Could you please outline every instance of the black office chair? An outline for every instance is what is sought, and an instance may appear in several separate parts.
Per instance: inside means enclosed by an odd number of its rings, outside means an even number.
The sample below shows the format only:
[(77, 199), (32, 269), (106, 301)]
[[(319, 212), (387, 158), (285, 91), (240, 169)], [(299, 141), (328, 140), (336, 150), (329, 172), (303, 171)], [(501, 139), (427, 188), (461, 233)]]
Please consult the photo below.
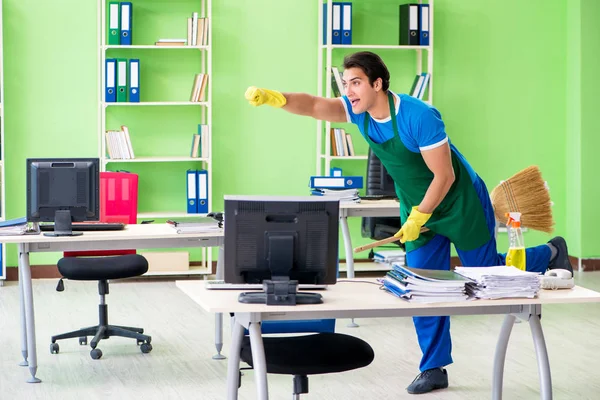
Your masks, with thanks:
[[(396, 194), (393, 180), (384, 167), (376, 155), (369, 148), (367, 167), (366, 192), (366, 196), (380, 196), (396, 198)], [(374, 240), (379, 240), (387, 238), (394, 235), (401, 228), (401, 222), (399, 217), (363, 217), (361, 223), (361, 236), (367, 238)], [(397, 245), (404, 249), (404, 245), (399, 242), (394, 242), (394, 246)], [(370, 258), (374, 257), (371, 250)]]
[[(339, 333), (319, 333), (311, 335), (288, 337), (263, 337), (264, 346), (267, 368), (267, 373), (293, 375), (293, 399), (298, 400), (300, 395), (308, 392), (308, 375), (334, 373), (347, 371), (364, 367), (370, 364), (374, 358), (374, 352), (370, 345), (359, 338)], [(241, 360), (253, 367), (250, 339), (247, 335), (242, 341)], [(240, 387), (241, 385), (241, 371), (240, 373)]]
[[(108, 280), (115, 279), (120, 279), (139, 276), (147, 272), (148, 268), (148, 262), (142, 255), (133, 254), (109, 257), (63, 257), (58, 262), (58, 269), (63, 277), (71, 280), (98, 281), (98, 290), (100, 295), (99, 314), (99, 324), (97, 325), (66, 333), (52, 336), (50, 348), (51, 352), (55, 354), (59, 352), (59, 346), (56, 340), (79, 337), (79, 342), (82, 346), (87, 344), (87, 336), (94, 336), (90, 343), (92, 349), (90, 354), (93, 359), (101, 359), (102, 351), (96, 347), (100, 340), (115, 336), (127, 337), (136, 339), (141, 348), (142, 353), (147, 353), (152, 350), (151, 337), (143, 334), (144, 330), (140, 328), (110, 325), (108, 323), (108, 311), (104, 296), (109, 293), (109, 287)], [(62, 292), (62, 278), (57, 290)]]

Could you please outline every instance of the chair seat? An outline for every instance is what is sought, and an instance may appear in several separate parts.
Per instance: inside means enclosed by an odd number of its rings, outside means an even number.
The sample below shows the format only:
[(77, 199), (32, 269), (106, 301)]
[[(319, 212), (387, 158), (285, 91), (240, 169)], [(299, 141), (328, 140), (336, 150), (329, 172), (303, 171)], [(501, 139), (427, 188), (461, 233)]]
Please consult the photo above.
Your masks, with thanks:
[(62, 276), (68, 279), (75, 280), (82, 280), (86, 281), (118, 279), (139, 276), (147, 272), (148, 268), (148, 262), (143, 256), (135, 254), (110, 257), (67, 257), (61, 258), (58, 262), (58, 269)]
[[(267, 367), (267, 373), (294, 375), (310, 375), (342, 372), (367, 366), (374, 360), (374, 352), (370, 345), (361, 339), (352, 336), (336, 333), (320, 333), (313, 335), (286, 337), (263, 337)], [(253, 367), (250, 342), (249, 337), (244, 337), (242, 345), (241, 359)]]

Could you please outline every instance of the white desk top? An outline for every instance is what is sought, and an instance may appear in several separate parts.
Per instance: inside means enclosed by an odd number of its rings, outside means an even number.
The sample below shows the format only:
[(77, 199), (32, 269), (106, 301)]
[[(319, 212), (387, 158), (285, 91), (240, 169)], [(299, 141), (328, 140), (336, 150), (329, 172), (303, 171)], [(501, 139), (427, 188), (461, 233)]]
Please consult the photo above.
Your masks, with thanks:
[(108, 231), (87, 231), (79, 236), (68, 236), (58, 237), (46, 236), (42, 233), (37, 235), (0, 236), (0, 243), (69, 243), (84, 242), (123, 241), (178, 238), (176, 239), (187, 239), (218, 238), (223, 237), (223, 230), (221, 229), (216, 231), (200, 233), (190, 233), (180, 234), (176, 233), (175, 229), (165, 223), (157, 223), (155, 224), (131, 224), (126, 226), (124, 230)]
[[(481, 300), (428, 304), (409, 303), (382, 290), (377, 286), (363, 281), (375, 282), (375, 279), (356, 279), (351, 282), (339, 282), (322, 291), (314, 291), (322, 294), (324, 303), (313, 305), (279, 306), (267, 306), (263, 304), (242, 304), (237, 301), (240, 290), (206, 290), (202, 281), (177, 281), (175, 285), (208, 312), (219, 313), (239, 312), (260, 313), (284, 313), (288, 314), (313, 312), (366, 311), (374, 311), (409, 310), (434, 308), (438, 310), (463, 308), (503, 306), (514, 306), (544, 304), (573, 303), (600, 302), (600, 293), (578, 286), (570, 290), (540, 290), (538, 298), (532, 299), (521, 298), (515, 299)], [(467, 309), (464, 314), (469, 314)]]

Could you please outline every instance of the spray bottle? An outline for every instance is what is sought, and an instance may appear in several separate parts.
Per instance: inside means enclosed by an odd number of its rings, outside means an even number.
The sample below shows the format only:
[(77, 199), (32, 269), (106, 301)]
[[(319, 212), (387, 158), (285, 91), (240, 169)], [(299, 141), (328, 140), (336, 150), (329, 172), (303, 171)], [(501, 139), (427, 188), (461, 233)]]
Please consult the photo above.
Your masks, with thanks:
[(526, 270), (526, 255), (520, 219), (522, 214), (518, 212), (510, 212), (505, 215), (508, 216), (507, 229), (509, 240), (509, 248), (506, 257), (506, 266), (513, 266), (521, 270)]

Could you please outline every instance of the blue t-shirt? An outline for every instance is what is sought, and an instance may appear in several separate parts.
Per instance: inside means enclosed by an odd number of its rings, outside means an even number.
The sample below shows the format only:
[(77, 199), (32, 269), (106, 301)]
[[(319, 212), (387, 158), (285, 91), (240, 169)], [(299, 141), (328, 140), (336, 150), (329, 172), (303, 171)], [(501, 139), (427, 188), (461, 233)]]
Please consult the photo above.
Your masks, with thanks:
[[(473, 182), (476, 180), (477, 175), (463, 156), (451, 143), (445, 131), (445, 125), (439, 112), (436, 108), (414, 97), (404, 94), (398, 95), (390, 91), (395, 99), (395, 111), (400, 139), (405, 147), (410, 151), (416, 153), (436, 148), (448, 142), (449, 146), (466, 168)], [(368, 136), (374, 143), (382, 143), (394, 137), (393, 125), (390, 117), (380, 120), (376, 119), (371, 116), (368, 124)], [(364, 120), (367, 113), (356, 114), (352, 111), (351, 104), (347, 96), (341, 97), (346, 113), (348, 122), (356, 124), (364, 138)]]

